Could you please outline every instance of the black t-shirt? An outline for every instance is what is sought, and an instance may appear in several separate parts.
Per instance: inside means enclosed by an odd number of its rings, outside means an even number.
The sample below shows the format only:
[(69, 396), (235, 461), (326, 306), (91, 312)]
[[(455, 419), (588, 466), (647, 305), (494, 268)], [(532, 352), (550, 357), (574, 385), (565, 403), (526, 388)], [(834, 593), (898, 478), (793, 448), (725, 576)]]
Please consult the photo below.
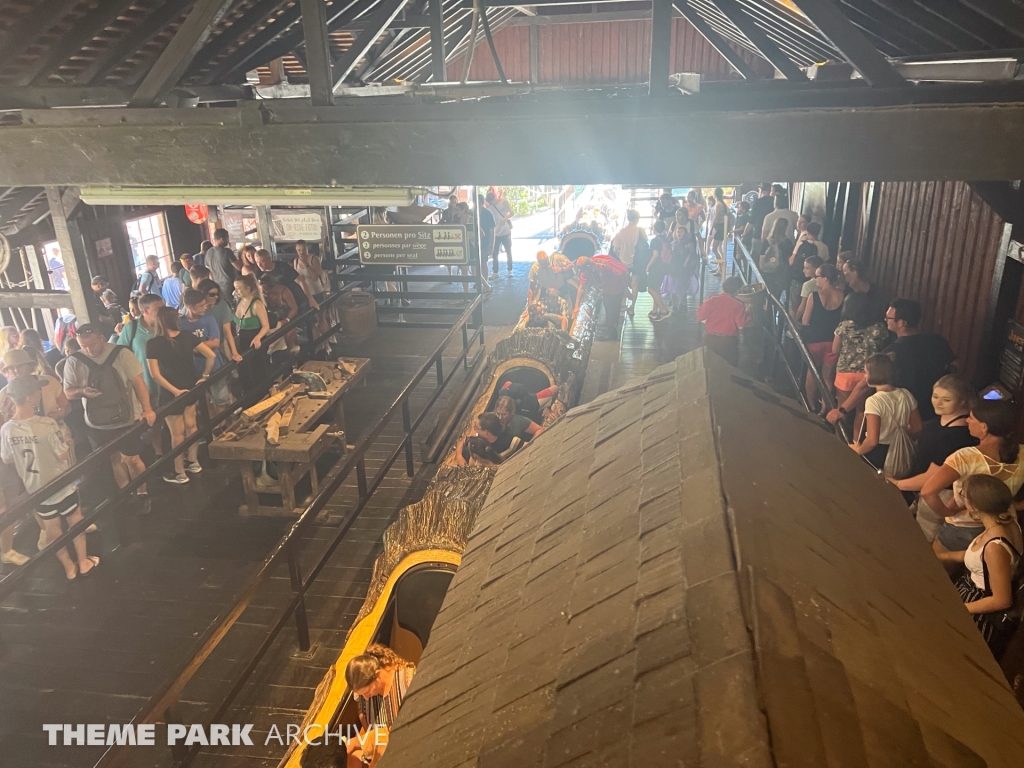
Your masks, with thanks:
[(909, 390), (918, 403), (918, 409), (923, 421), (934, 418), (935, 414), (931, 404), (932, 387), (938, 379), (950, 372), (950, 367), (956, 357), (948, 343), (941, 335), (933, 333), (920, 333), (899, 338), (884, 351), (894, 354), (895, 364), (895, 385)]
[(774, 198), (770, 196), (760, 197), (754, 201), (751, 214), (751, 220), (753, 227), (753, 235), (754, 239), (760, 239), (764, 223), (766, 216), (774, 210)]
[(939, 417), (925, 421), (919, 437), (913, 466), (909, 476), (914, 476), (924, 473), (931, 464), (942, 466), (947, 457), (959, 449), (978, 445), (978, 440), (971, 436), (964, 419), (954, 421), (948, 426), (942, 426)]
[(286, 287), (290, 290), (297, 305), (300, 309), (308, 305), (308, 299), (305, 293), (299, 285), (297, 281), (299, 274), (291, 265), (283, 262), (274, 262), (274, 269), (266, 273), (274, 276), (280, 284)]
[(173, 338), (166, 336), (156, 336), (146, 341), (146, 357), (157, 361), (161, 375), (177, 389), (191, 389), (198, 382), (198, 375), (193, 358), (194, 350), (201, 342), (195, 335), (187, 331), (183, 331)]

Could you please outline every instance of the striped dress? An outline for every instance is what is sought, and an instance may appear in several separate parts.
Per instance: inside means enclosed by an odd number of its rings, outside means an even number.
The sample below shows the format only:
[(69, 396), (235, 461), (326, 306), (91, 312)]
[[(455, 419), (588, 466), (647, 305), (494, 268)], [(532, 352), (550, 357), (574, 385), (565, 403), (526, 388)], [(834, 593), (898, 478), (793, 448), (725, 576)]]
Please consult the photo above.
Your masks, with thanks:
[(359, 711), (368, 727), (377, 726), (383, 726), (390, 730), (394, 721), (403, 702), (408, 688), (415, 673), (415, 665), (397, 667), (393, 673), (394, 677), (391, 689), (386, 696), (380, 695), (358, 700)]

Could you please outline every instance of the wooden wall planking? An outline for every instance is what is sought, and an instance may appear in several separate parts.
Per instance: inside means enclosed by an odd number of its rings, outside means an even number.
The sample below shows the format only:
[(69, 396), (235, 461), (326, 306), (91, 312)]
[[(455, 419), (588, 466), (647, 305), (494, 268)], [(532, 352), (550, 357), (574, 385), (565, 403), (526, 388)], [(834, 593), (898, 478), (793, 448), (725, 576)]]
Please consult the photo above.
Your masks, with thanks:
[(912, 299), (921, 303), (924, 315), (923, 328), (944, 335), (958, 356), (962, 371), (971, 378), (976, 372), (984, 339), (986, 319), (991, 311), (993, 277), (998, 258), (1003, 228), (1003, 220), (964, 182), (882, 182), (876, 192), (880, 196), (877, 219), (869, 262), (870, 277), (887, 301), (899, 297)]
[[(573, 85), (636, 84), (647, 82), (650, 63), (650, 22), (646, 20), (549, 25), (539, 28), (540, 54), (540, 83)], [(708, 80), (739, 79), (723, 57), (684, 19), (676, 17), (673, 21), (672, 72), (698, 72)], [(502, 28), (494, 34), (495, 45), (507, 78), (512, 81), (529, 81), (529, 28), (524, 26)], [(469, 80), (497, 80), (497, 72), (487, 47), (484, 43), (475, 52)], [(760, 59), (744, 51), (743, 56), (765, 76), (771, 77), (771, 68)], [(449, 62), (448, 76), (451, 81), (461, 78), (464, 59)]]

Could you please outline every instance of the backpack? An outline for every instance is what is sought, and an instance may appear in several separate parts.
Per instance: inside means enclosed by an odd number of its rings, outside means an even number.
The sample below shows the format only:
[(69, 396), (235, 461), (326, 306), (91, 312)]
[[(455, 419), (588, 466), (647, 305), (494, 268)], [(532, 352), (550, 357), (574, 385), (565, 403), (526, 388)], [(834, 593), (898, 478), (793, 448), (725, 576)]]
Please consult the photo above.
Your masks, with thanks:
[(803, 270), (805, 259), (809, 257), (818, 255), (817, 244), (805, 241), (799, 245), (791, 268), (791, 272), (793, 279), (801, 282), (806, 279), (803, 274)]
[(117, 344), (102, 364), (97, 363), (82, 352), (75, 352), (72, 356), (85, 364), (89, 369), (88, 386), (102, 392), (99, 397), (82, 399), (88, 422), (96, 427), (128, 426), (134, 422), (134, 410), (131, 392), (126, 387), (120, 375), (113, 367), (119, 355), (125, 352), (132, 353), (125, 347)]
[(915, 454), (915, 447), (913, 442), (905, 429), (901, 426), (896, 429), (895, 437), (889, 445), (883, 468), (884, 474), (895, 479), (907, 478), (910, 474)]
[(772, 243), (768, 248), (760, 257), (760, 271), (765, 274), (773, 274), (779, 271), (782, 266), (786, 261), (786, 256), (782, 254), (778, 245)]
[[(132, 292), (132, 296), (140, 296), (148, 293), (162, 296), (163, 281), (156, 272), (149, 270), (145, 270), (138, 278)], [(147, 290), (143, 291), (143, 280), (148, 274), (151, 278), (148, 284)]]

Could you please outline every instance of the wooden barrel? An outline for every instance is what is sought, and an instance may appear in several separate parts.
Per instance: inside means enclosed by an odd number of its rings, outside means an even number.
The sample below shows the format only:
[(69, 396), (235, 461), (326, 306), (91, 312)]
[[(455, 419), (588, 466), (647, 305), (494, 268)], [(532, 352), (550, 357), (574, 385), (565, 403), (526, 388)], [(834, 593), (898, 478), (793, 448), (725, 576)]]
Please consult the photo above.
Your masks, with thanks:
[(345, 337), (360, 340), (365, 339), (373, 333), (377, 326), (376, 307), (374, 294), (362, 292), (355, 292), (339, 298), (340, 316)]

